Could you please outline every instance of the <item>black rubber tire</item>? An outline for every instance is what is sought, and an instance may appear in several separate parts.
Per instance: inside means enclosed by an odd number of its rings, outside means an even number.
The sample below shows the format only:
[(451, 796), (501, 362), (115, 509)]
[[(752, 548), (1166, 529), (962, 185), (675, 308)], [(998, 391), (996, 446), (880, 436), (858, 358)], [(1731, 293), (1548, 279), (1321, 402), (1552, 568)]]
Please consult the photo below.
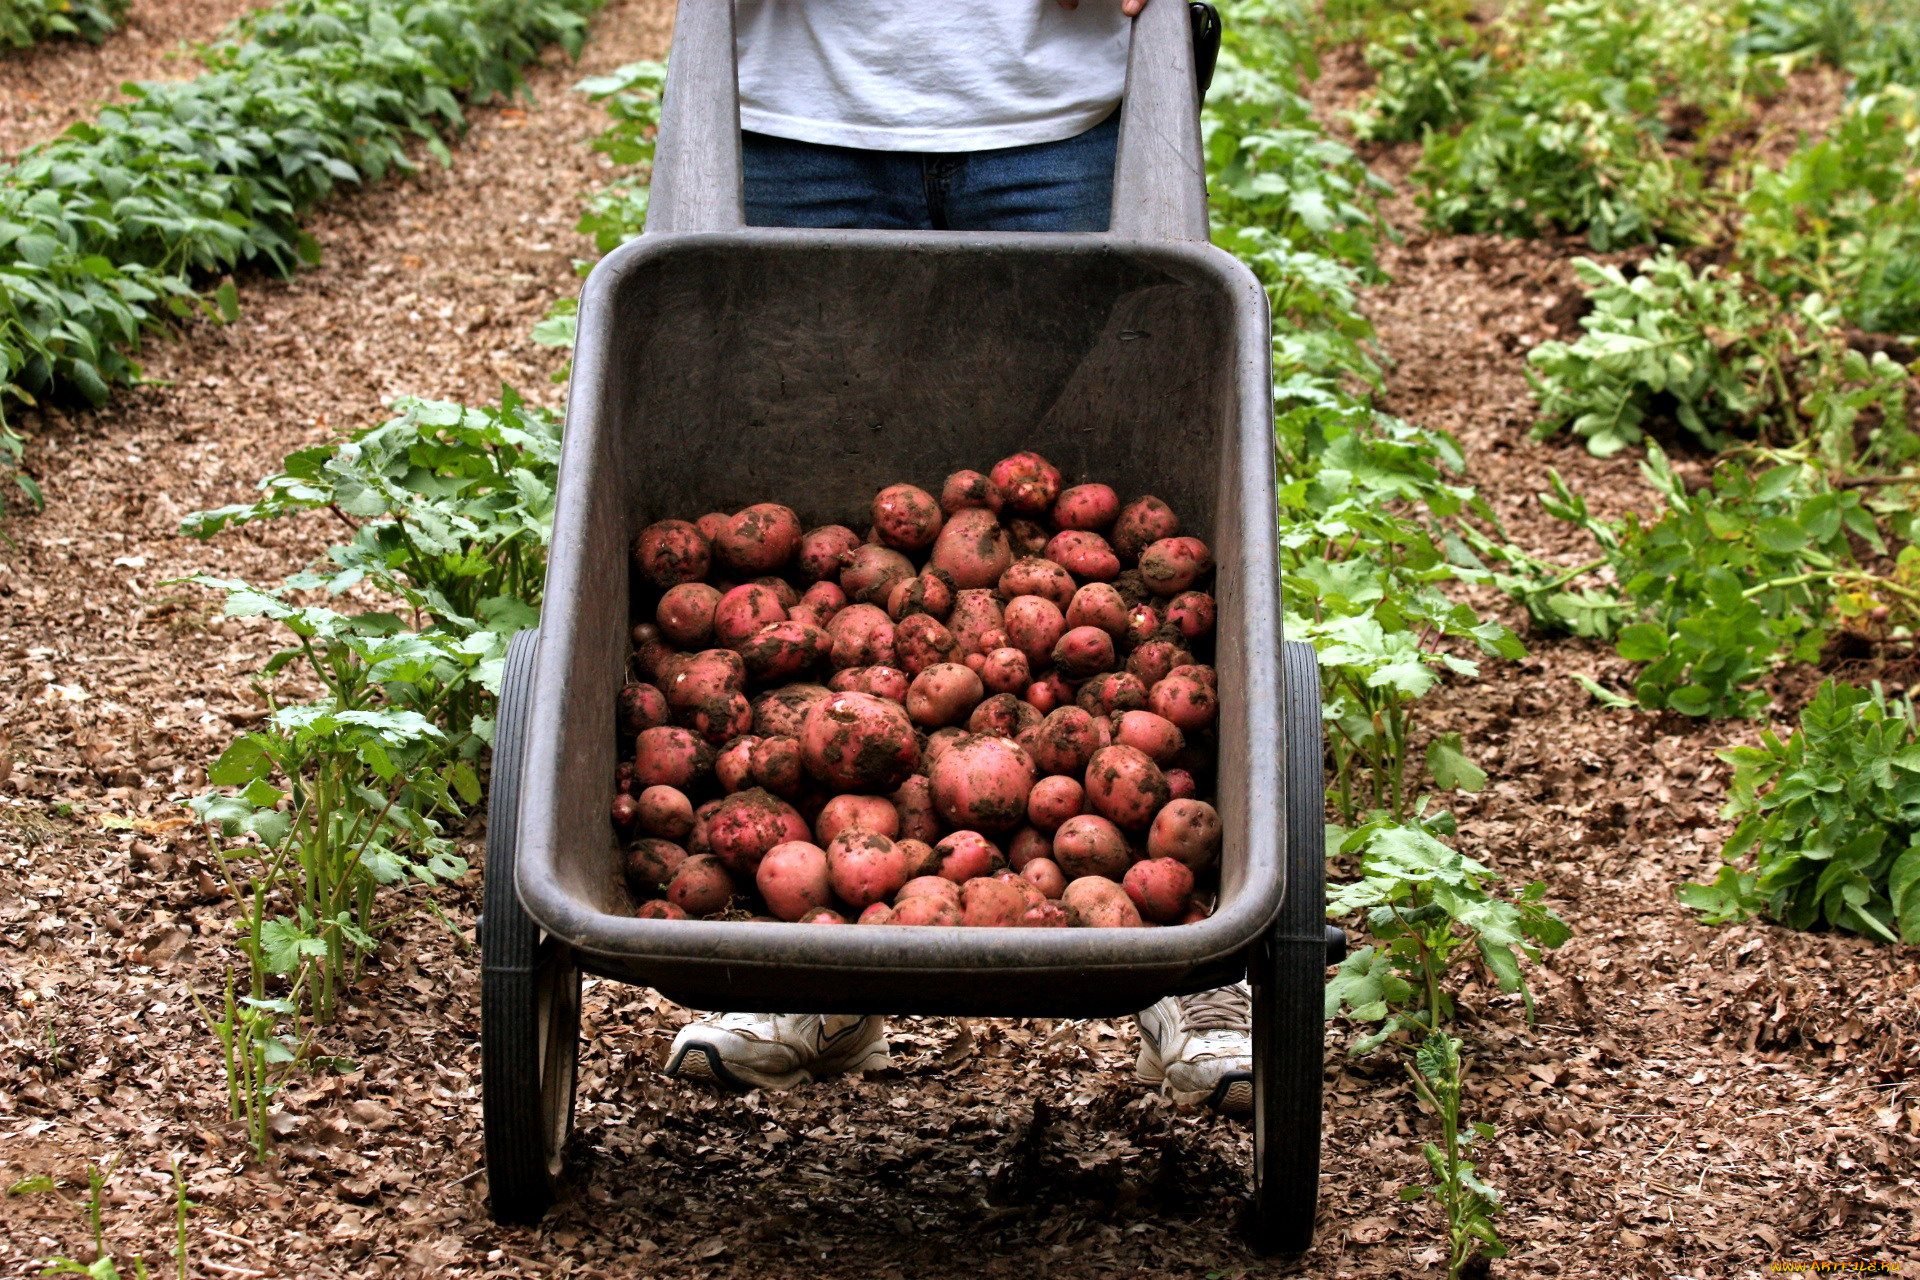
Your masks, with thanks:
[(484, 1140), (491, 1213), (501, 1223), (532, 1223), (556, 1200), (563, 1171), (563, 1149), (572, 1126), (579, 1041), (580, 975), (570, 948), (546, 935), (523, 910), (514, 887), (515, 838), (537, 628), (515, 635), (508, 650), (498, 708), (490, 793), (483, 907), (478, 937), (482, 951), (482, 1089)]
[(1251, 1244), (1263, 1253), (1301, 1254), (1311, 1247), (1316, 1216), (1321, 1146), (1325, 975), (1329, 948), (1325, 924), (1324, 771), (1318, 657), (1310, 644), (1285, 642), (1282, 657), (1281, 711), (1286, 841), (1286, 892), (1276, 925), (1257, 947), (1249, 970), (1253, 1001), (1253, 1199), (1246, 1224)]

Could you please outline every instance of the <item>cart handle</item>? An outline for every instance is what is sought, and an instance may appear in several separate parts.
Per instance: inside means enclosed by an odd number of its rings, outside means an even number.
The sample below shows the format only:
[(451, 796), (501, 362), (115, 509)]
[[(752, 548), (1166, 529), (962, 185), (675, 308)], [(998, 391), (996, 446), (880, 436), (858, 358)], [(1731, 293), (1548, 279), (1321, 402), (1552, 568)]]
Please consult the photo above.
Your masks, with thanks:
[[(1180, 0), (1151, 0), (1135, 20), (1121, 113), (1110, 235), (1135, 240), (1207, 241), (1208, 235), (1204, 162), (1199, 127), (1199, 93), (1188, 5)], [(646, 230), (650, 233), (729, 231), (745, 226), (733, 0), (679, 0), (659, 126)]]

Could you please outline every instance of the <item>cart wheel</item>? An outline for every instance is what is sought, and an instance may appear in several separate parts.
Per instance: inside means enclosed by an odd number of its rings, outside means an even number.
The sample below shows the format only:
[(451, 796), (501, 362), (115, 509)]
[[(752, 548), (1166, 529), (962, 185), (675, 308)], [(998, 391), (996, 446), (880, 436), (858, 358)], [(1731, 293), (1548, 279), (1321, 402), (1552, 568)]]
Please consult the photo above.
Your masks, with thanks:
[(545, 934), (521, 907), (514, 885), (516, 829), (537, 628), (515, 634), (508, 651), (498, 709), (489, 812), (483, 913), (478, 932), (483, 955), (482, 1002), (482, 1083), (485, 1150), (492, 1215), (500, 1222), (535, 1222), (554, 1201), (563, 1167), (562, 1151), (573, 1120), (580, 1009), (580, 975), (570, 948)]
[(1316, 1212), (1321, 1141), (1325, 971), (1329, 947), (1325, 921), (1324, 791), (1320, 682), (1316, 652), (1309, 643), (1285, 642), (1282, 657), (1282, 719), (1287, 881), (1281, 911), (1273, 928), (1256, 947), (1250, 970), (1253, 999), (1253, 1199), (1248, 1225), (1253, 1245), (1263, 1252), (1299, 1254), (1311, 1247)]

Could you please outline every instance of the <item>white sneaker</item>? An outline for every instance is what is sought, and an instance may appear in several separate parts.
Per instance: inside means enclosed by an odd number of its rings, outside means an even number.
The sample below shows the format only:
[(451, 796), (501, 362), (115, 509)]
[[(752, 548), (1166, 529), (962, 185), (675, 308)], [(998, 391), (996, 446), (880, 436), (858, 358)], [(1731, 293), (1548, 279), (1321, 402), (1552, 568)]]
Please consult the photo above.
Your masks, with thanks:
[(673, 1043), (666, 1074), (715, 1083), (724, 1087), (742, 1091), (756, 1087), (782, 1091), (826, 1076), (886, 1068), (890, 1062), (882, 1016), (726, 1014), (707, 1015), (681, 1029)]
[(1179, 1105), (1190, 1106), (1202, 1103), (1223, 1114), (1250, 1113), (1253, 1095), (1250, 987), (1244, 982), (1188, 996), (1164, 998), (1136, 1016), (1141, 1040), (1135, 1075), (1141, 1082), (1159, 1086), (1163, 1094)]

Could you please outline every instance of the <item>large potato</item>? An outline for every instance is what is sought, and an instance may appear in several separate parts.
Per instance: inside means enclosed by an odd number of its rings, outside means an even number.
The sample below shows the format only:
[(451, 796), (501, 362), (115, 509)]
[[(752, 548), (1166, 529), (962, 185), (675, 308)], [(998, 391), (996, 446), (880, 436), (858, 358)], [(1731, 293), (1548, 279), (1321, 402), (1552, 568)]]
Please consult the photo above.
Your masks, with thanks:
[(993, 832), (1010, 830), (1022, 821), (1035, 776), (1033, 759), (1021, 748), (1006, 739), (969, 734), (950, 745), (935, 762), (930, 773), (934, 803), (942, 818), (954, 827)]

